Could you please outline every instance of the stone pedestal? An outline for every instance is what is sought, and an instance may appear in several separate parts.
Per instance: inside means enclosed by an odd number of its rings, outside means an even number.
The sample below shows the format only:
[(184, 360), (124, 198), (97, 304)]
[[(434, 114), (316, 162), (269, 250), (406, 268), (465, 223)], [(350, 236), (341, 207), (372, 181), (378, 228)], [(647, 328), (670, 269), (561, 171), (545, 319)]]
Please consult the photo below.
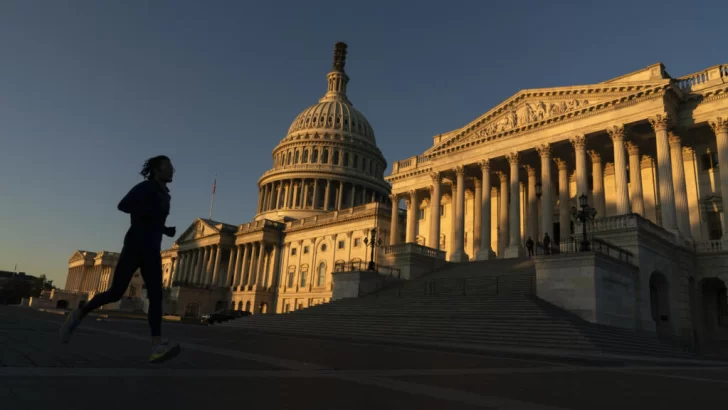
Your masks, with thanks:
[(333, 285), (332, 301), (347, 298), (355, 298), (370, 293), (384, 285), (385, 277), (376, 272), (372, 271), (351, 271), (347, 272), (333, 272)]

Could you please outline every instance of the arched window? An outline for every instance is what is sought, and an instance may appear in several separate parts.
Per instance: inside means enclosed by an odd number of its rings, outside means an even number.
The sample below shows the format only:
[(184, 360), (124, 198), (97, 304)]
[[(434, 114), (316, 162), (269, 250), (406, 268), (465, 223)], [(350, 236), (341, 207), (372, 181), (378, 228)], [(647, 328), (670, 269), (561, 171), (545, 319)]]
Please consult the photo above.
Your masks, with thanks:
[(316, 163), (318, 160), (318, 150), (314, 148), (312, 151), (311, 159), (311, 163)]
[(349, 156), (348, 152), (344, 152), (343, 155), (343, 163), (342, 165), (346, 167), (347, 166), (349, 165)]
[(321, 262), (319, 265), (318, 269), (317, 282), (317, 286), (324, 286), (325, 282), (326, 272), (326, 266), (325, 262)]
[(287, 154), (287, 158), (286, 161), (287, 165), (290, 165), (291, 163), (292, 158), (290, 150)]
[(299, 155), (300, 151), (296, 150), (294, 155), (294, 159), (293, 163), (295, 164), (298, 164), (299, 162)]
[(250, 307), (251, 309), (251, 302), (249, 301), (247, 301), (245, 305), (245, 311), (249, 312), (251, 311)]
[(237, 309), (238, 311), (242, 311), (243, 309), (243, 302), (241, 301), (239, 301), (237, 305)]
[(352, 167), (356, 169), (359, 165), (358, 158), (359, 160), (358, 155), (354, 155), (353, 161), (353, 165)]
[(323, 164), (327, 164), (328, 163), (329, 149), (323, 149), (322, 152), (322, 157), (321, 161)]
[(340, 165), (339, 162), (339, 152), (338, 150), (334, 150), (332, 160), (332, 164), (336, 165)]
[(308, 163), (308, 153), (309, 155), (308, 149), (305, 149), (303, 150), (302, 163)]

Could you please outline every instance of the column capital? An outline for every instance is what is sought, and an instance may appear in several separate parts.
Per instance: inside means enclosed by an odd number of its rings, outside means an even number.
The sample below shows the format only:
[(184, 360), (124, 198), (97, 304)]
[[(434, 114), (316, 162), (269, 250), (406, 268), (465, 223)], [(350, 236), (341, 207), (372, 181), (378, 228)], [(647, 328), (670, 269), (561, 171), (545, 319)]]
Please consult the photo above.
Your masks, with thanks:
[(434, 185), (435, 184), (441, 183), (442, 178), (441, 173), (437, 171), (434, 171), (430, 173), (430, 176)]
[(625, 143), (625, 147), (627, 148), (629, 155), (639, 155), (639, 148), (634, 142), (630, 141), (626, 141)]
[(488, 172), (490, 169), (490, 160), (488, 159), (484, 159), (480, 161), (479, 160), (478, 164), (483, 172)]
[(410, 198), (411, 199), (415, 199), (417, 195), (417, 190), (412, 189), (414, 190), (408, 190), (408, 194)]
[(666, 130), (669, 124), (669, 115), (666, 113), (663, 113), (647, 118), (655, 132), (656, 131), (662, 131)]
[(586, 143), (586, 138), (585, 134), (578, 134), (574, 136), (572, 136), (569, 140), (570, 142), (574, 148), (575, 149), (580, 150), (585, 149)]
[(509, 164), (514, 165), (514, 164), (517, 165), (519, 160), (519, 154), (516, 150), (516, 152), (512, 152), (505, 155), (505, 157), (509, 163)]
[(623, 124), (615, 124), (617, 125), (613, 125), (606, 128), (606, 132), (609, 134), (610, 138), (614, 141), (619, 141), (623, 140), (624, 136), (624, 128)]
[(679, 136), (672, 132), (668, 132), (668, 139), (670, 147), (674, 147), (681, 148), (681, 139)]
[(526, 169), (528, 177), (536, 177), (536, 168), (535, 168), (530, 165), (525, 165), (524, 168)]
[(563, 159), (556, 157), (554, 158), (553, 159), (555, 163), (556, 163), (559, 170), (567, 170), (567, 163)]
[(597, 151), (593, 150), (589, 150), (588, 153), (593, 163), (601, 163), (601, 156)]
[(539, 154), (542, 158), (549, 158), (551, 154), (551, 148), (550, 144), (542, 144), (538, 146), (537, 145), (536, 149)]
[(709, 124), (715, 134), (717, 134), (723, 132), (728, 132), (728, 118), (727, 118), (718, 117), (714, 120), (709, 121)]
[(473, 178), (474, 187), (478, 188), (482, 187), (482, 182), (481, 180), (477, 178)]
[(394, 203), (399, 201), (399, 195), (394, 193), (393, 193), (389, 195), (390, 200)]
[(464, 176), (465, 172), (465, 170), (464, 166), (457, 166), (454, 170), (457, 176)]
[(508, 182), (508, 174), (502, 171), (496, 171), (496, 175), (498, 176), (501, 183), (505, 183)]

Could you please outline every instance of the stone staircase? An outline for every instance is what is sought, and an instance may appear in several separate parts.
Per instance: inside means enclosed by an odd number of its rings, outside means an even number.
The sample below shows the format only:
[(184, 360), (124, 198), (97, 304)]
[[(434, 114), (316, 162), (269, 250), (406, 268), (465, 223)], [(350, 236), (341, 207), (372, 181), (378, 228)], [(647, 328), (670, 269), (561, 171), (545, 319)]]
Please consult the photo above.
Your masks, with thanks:
[(469, 347), (538, 349), (545, 351), (567, 350), (587, 354), (615, 354), (690, 359), (693, 355), (664, 343), (653, 337), (624, 329), (592, 324), (535, 297), (535, 268), (531, 260), (497, 260), (448, 265), (433, 273), (416, 280), (397, 283), (364, 297), (341, 300), (282, 315), (259, 315), (222, 324), (261, 332), (413, 344), (430, 344), (435, 343)]

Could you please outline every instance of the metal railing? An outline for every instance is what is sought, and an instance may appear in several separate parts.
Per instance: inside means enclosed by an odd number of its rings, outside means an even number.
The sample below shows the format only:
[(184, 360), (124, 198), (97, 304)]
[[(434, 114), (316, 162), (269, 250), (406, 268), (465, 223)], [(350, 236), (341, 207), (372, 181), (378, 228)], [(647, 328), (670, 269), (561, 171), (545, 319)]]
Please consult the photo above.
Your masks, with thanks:
[[(369, 263), (362, 261), (351, 261), (353, 262), (337, 263), (334, 266), (334, 272), (346, 272), (365, 271), (369, 271)], [(374, 269), (373, 271), (381, 274), (394, 277), (399, 278), (400, 274), (400, 269), (384, 265), (374, 264)]]
[[(573, 238), (550, 244), (549, 249), (544, 248), (543, 243), (536, 243), (534, 247), (534, 255), (564, 254), (573, 254), (581, 252), (582, 236), (574, 236)], [(602, 239), (591, 237), (587, 235), (590, 245), (590, 251), (593, 252), (603, 254), (628, 263), (633, 264), (634, 255), (629, 251), (625, 250)]]

